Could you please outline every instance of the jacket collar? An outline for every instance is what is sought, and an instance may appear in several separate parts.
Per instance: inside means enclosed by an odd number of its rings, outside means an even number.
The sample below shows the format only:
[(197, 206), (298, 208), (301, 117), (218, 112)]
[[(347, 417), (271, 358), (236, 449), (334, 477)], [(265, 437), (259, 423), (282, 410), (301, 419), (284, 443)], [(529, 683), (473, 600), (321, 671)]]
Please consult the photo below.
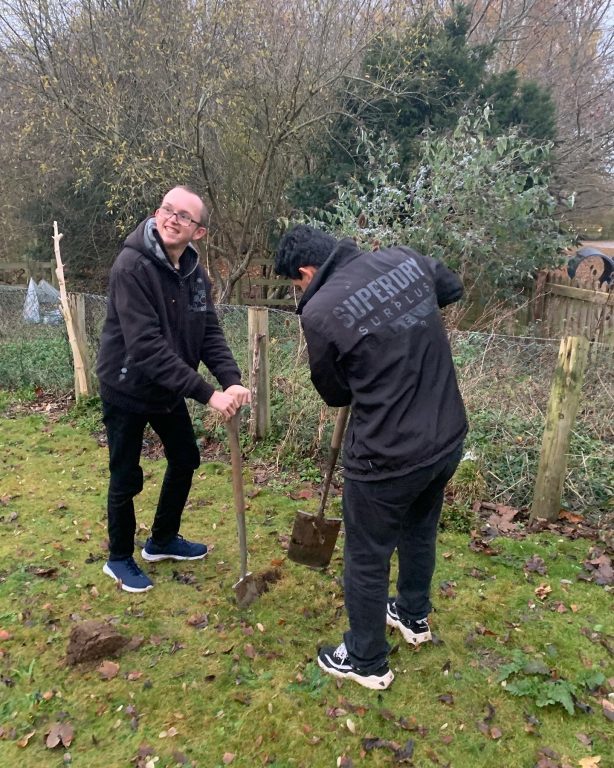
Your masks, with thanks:
[(300, 315), (307, 303), (320, 288), (327, 282), (337, 269), (360, 255), (363, 251), (358, 247), (353, 239), (348, 237), (340, 240), (328, 258), (317, 271), (308, 287), (305, 291), (296, 309), (296, 313)]
[(167, 254), (159, 234), (155, 225), (155, 218), (152, 217), (144, 222), (143, 239), (146, 251), (154, 261), (160, 265), (185, 278), (192, 274), (198, 266), (199, 260), (199, 255), (195, 248), (192, 244), (188, 244), (180, 258), (180, 269), (176, 271)]

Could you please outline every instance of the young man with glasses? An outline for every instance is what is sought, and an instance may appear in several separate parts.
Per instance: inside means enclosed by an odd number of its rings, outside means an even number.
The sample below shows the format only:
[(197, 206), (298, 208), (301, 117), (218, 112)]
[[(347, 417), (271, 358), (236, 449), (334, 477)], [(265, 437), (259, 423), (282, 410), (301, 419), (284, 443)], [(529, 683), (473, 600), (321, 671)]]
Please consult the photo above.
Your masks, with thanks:
[[(144, 592), (154, 585), (133, 558), (136, 523), (133, 499), (144, 487), (140, 459), (144, 430), (148, 423), (158, 435), (164, 447), (167, 466), (151, 531), (141, 555), (145, 561), (203, 559), (207, 553), (207, 545), (188, 541), (179, 535), (180, 520), (200, 457), (185, 397), (209, 405), (228, 419), (244, 404), (250, 403), (250, 391), (241, 385), (241, 374), (224, 337), (213, 306), (210, 279), (199, 262), (199, 254), (193, 244), (206, 234), (207, 209), (200, 197), (186, 187), (175, 187), (167, 193), (154, 216), (145, 220), (127, 238), (111, 270), (106, 318), (102, 332), (97, 368), (110, 456), (110, 479), (107, 504), (109, 543), (109, 558), (102, 570), (129, 592)], [(218, 391), (196, 370), (202, 361), (222, 387)]]

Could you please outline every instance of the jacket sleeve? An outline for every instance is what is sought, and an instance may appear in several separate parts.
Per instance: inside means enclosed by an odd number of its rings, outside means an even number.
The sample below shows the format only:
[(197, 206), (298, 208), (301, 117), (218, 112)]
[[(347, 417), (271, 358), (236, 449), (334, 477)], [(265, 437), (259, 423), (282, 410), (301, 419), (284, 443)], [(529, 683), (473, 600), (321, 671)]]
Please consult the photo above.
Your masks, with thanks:
[(135, 365), (146, 378), (180, 396), (192, 398), (203, 403), (207, 403), (214, 391), (213, 387), (175, 353), (162, 332), (151, 286), (144, 270), (124, 269), (112, 270), (110, 288), (126, 348), (127, 365)]
[(327, 340), (321, 332), (304, 322), (303, 325), (307, 346), (312, 383), (326, 404), (335, 407), (341, 407), (351, 404), (351, 392), (345, 375), (339, 363), (339, 354), (337, 348), (331, 341)]
[(446, 267), (442, 262), (429, 258), (431, 269), (434, 277), (438, 306), (442, 308), (459, 300), (463, 294), (463, 285), (458, 275)]
[(201, 360), (215, 377), (224, 390), (232, 385), (241, 383), (241, 373), (226, 340), (215, 310), (212, 299), (209, 281), (207, 280), (207, 308), (206, 331), (201, 351)]

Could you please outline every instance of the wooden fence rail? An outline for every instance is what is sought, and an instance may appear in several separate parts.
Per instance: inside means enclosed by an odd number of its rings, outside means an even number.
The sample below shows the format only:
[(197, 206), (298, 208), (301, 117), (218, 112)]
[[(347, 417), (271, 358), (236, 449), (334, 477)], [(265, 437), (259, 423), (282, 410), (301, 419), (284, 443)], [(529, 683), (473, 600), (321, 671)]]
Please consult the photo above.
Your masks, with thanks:
[(536, 298), (533, 304), (532, 320), (540, 321), (544, 335), (554, 338), (566, 336), (583, 336), (593, 341), (614, 345), (614, 286), (594, 280), (571, 279), (559, 270), (539, 273), (536, 289)]
[[(38, 281), (42, 278), (46, 279), (57, 288), (58, 286), (57, 277), (55, 271), (55, 260), (46, 261), (27, 260), (14, 262), (4, 261), (0, 261), (0, 283), (7, 283), (13, 285), (27, 286), (31, 277)], [(16, 279), (18, 283), (13, 282)]]
[(277, 277), (274, 273), (274, 261), (269, 258), (256, 258), (251, 260), (248, 272), (235, 284), (233, 297), (236, 304), (252, 306), (267, 306), (294, 309), (296, 305), (293, 296), (292, 286), (289, 280)]

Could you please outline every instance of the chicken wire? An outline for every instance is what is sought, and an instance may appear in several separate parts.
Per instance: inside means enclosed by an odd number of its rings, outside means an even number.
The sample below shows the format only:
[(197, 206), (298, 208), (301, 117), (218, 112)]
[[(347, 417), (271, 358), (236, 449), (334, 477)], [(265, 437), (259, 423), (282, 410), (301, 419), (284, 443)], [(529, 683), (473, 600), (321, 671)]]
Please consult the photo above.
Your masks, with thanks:
[[(490, 498), (520, 506), (529, 505), (539, 457), (544, 422), (560, 340), (467, 331), (451, 331), (450, 340), (460, 386), (471, 426), (466, 442), (467, 460), (474, 461), (489, 488)], [(305, 345), (297, 316), (291, 312), (269, 308), (269, 347), (271, 390), (272, 434), (269, 441), (280, 462), (289, 455), (313, 458), (323, 454), (334, 423), (334, 410), (323, 405), (311, 386)], [(568, 456), (564, 503), (570, 508), (611, 508), (614, 493), (610, 471), (614, 463), (614, 433), (612, 427), (614, 367), (612, 349), (596, 343), (592, 345)], [(26, 322), (23, 317), (25, 289), (0, 289), (0, 389), (11, 390), (34, 387), (64, 395), (73, 389), (73, 373), (70, 349), (64, 323), (56, 326)], [(220, 321), (244, 377), (248, 381), (247, 306), (221, 305), (217, 309)], [(106, 309), (105, 296), (85, 295), (86, 331), (90, 361), (94, 366)], [(209, 409), (191, 403), (191, 411), (206, 439), (221, 428), (219, 417)]]

